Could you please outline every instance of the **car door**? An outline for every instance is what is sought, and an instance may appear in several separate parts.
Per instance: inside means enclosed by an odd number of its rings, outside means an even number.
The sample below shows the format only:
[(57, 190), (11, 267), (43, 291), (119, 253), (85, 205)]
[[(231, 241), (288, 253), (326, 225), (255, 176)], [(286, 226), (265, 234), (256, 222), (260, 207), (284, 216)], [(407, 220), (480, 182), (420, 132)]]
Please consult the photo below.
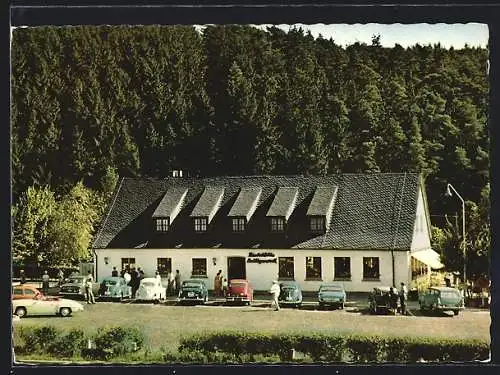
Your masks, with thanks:
[(32, 301), (33, 301), (29, 308), (28, 313), (28, 314), (33, 315), (50, 315), (55, 314), (56, 310), (55, 304), (56, 306), (57, 301), (53, 300), (46, 300), (44, 297), (40, 298), (38, 294)]

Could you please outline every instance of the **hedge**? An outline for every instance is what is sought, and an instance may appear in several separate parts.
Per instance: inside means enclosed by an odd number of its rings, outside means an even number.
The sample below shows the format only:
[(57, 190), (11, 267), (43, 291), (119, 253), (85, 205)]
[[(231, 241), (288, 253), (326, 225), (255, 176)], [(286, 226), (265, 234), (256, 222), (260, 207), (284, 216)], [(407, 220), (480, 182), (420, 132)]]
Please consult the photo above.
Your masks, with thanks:
[[(77, 358), (82, 357), (88, 359), (108, 359), (137, 351), (142, 345), (144, 341), (144, 334), (134, 327), (109, 327), (99, 331), (95, 335), (87, 336), (82, 330), (76, 329), (66, 331), (50, 326), (35, 327), (29, 326), (21, 326), (14, 329), (14, 339), (15, 351), (19, 354), (32, 355), (30, 354), (49, 355), (58, 358)], [(88, 348), (88, 341), (90, 340), (92, 347)]]
[(489, 355), (489, 344), (483, 341), (468, 339), (455, 339), (400, 337), (388, 337), (353, 335), (349, 336), (317, 334), (305, 335), (285, 335), (281, 336), (255, 333), (225, 333), (199, 335), (182, 340), (179, 349), (180, 353), (194, 352), (199, 353), (227, 353), (237, 357), (243, 355), (265, 355), (277, 356), (283, 361), (290, 361), (292, 350), (302, 353), (313, 361), (340, 362), (415, 362), (420, 361), (443, 362), (458, 361), (462, 362), (487, 359)]

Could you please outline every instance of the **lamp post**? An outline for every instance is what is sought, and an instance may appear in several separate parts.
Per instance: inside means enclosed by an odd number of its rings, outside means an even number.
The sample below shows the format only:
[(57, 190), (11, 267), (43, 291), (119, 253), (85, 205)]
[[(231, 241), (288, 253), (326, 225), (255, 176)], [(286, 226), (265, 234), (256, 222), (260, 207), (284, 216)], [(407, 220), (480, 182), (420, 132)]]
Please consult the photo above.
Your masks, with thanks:
[(462, 197), (450, 183), (448, 183), (447, 186), (446, 192), (446, 196), (450, 197), (453, 195), (452, 190), (458, 198), (459, 198), (462, 203), (462, 225), (463, 247), (463, 256), (464, 260), (463, 267), (463, 279), (465, 289), (466, 287), (466, 263), (467, 265), (466, 258), (466, 245), (465, 224), (465, 203)]

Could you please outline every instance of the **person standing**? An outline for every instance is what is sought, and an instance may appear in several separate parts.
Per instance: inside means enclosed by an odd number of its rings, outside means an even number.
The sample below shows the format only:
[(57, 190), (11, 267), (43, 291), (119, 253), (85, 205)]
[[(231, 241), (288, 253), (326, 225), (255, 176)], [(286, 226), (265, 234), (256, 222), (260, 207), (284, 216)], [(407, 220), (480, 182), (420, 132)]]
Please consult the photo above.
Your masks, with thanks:
[(225, 298), (227, 295), (228, 287), (228, 283), (227, 278), (224, 278), (223, 281), (222, 285), (223, 295)]
[(181, 284), (181, 277), (180, 272), (177, 268), (175, 276), (175, 294), (178, 295), (180, 290)]
[(111, 273), (111, 276), (114, 277), (118, 277), (118, 272), (116, 268), (117, 267), (113, 267), (113, 269)]
[(161, 282), (161, 276), (158, 270), (155, 272), (155, 278)]
[(22, 268), (20, 271), (20, 282), (21, 284), (25, 284), (26, 282), (26, 277), (25, 272)]
[(214, 295), (215, 297), (219, 297), (221, 295), (222, 289), (222, 270), (219, 270), (214, 279)]
[(60, 270), (59, 268), (58, 275), (58, 286), (61, 286), (64, 282), (64, 273), (61, 268)]
[(45, 295), (49, 294), (48, 293), (49, 287), (49, 282), (50, 278), (47, 270), (45, 270), (43, 275), (42, 276), (42, 290)]
[(406, 304), (408, 293), (406, 286), (404, 282), (401, 282), (401, 287), (399, 291), (399, 296), (401, 308), (401, 315), (406, 315), (407, 312), (406, 307), (407, 307)]
[(279, 284), (277, 280), (274, 280), (270, 290), (270, 292), (272, 295), (273, 300), (272, 301), (271, 306), (272, 308), (274, 304), (274, 309), (275, 311), (279, 311), (280, 309), (279, 305), (278, 298), (280, 294), (280, 288)]
[(135, 298), (136, 292), (138, 288), (138, 286), (140, 282), (139, 278), (139, 274), (135, 268), (136, 267), (132, 267), (131, 272), (131, 276), (130, 285), (132, 289), (132, 298)]
[(137, 271), (138, 273), (138, 279), (140, 284), (140, 280), (141, 280), (145, 277), (145, 273), (144, 272), (141, 268), (142, 267), (138, 267)]
[(87, 304), (95, 304), (95, 300), (93, 292), (93, 277), (90, 270), (89, 272), (88, 270), (88, 274), (86, 277), (85, 288), (86, 296), (86, 300)]
[(389, 305), (392, 310), (393, 310), (394, 314), (395, 315), (396, 315), (398, 308), (398, 302), (397, 304), (398, 299), (398, 295), (394, 292), (394, 288), (392, 287), (390, 287), (389, 294), (388, 293), (389, 301)]
[(129, 284), (131, 280), (131, 276), (129, 272), (125, 269), (123, 274), (123, 278), (124, 278), (127, 285), (129, 285)]
[(170, 269), (167, 275), (168, 287), (168, 295), (171, 296), (174, 294), (175, 290), (175, 276), (171, 270)]

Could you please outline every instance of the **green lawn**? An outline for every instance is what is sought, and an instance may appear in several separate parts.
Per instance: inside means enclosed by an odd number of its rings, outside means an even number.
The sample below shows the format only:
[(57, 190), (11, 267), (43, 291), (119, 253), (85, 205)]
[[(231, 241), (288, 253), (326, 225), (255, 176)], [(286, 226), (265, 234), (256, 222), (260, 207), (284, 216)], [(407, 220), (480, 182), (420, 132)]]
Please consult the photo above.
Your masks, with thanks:
[(319, 311), (311, 309), (283, 309), (278, 312), (271, 311), (265, 303), (255, 307), (194, 306), (170, 306), (146, 304), (108, 303), (100, 303), (93, 305), (85, 305), (85, 310), (69, 318), (53, 317), (27, 317), (14, 323), (14, 327), (28, 325), (51, 325), (66, 329), (81, 328), (90, 334), (106, 326), (136, 326), (144, 332), (148, 340), (147, 345), (154, 350), (164, 349), (176, 351), (181, 338), (190, 336), (197, 333), (213, 331), (237, 331), (275, 333), (302, 333), (321, 332), (326, 333), (367, 334), (397, 336), (418, 336), (456, 338), (471, 338), (489, 342), (490, 317), (488, 311), (467, 310), (456, 316), (420, 316), (415, 311), (415, 316), (374, 316), (361, 313), (354, 307), (348, 307), (344, 310), (326, 311)]

